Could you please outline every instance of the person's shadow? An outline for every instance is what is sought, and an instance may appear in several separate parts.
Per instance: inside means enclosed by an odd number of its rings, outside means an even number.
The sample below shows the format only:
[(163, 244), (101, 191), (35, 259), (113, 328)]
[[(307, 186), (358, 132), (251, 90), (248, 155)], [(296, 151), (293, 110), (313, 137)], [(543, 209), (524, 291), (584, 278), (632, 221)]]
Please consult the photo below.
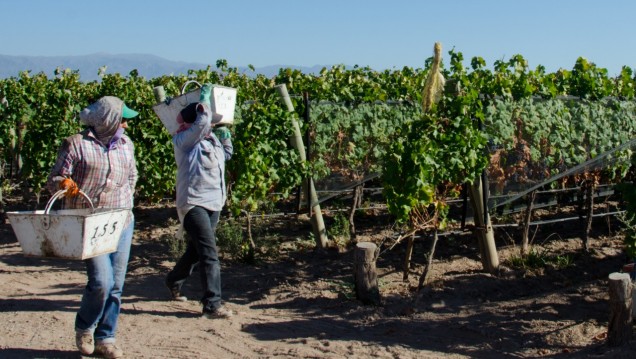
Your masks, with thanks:
[(57, 358), (61, 359), (64, 358), (82, 358), (81, 354), (75, 350), (71, 351), (59, 350), (29, 349), (23, 348), (8, 348), (0, 350), (0, 356), (4, 359), (21, 359), (44, 358)]

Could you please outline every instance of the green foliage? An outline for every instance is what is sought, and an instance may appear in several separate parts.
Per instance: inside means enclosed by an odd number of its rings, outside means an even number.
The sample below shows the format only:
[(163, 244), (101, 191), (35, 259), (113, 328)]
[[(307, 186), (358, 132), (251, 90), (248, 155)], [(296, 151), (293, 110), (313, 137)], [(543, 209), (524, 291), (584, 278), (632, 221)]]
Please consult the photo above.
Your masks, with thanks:
[(624, 241), (625, 245), (625, 251), (628, 257), (632, 260), (636, 260), (636, 184), (633, 182), (627, 182), (616, 185), (616, 189), (621, 193), (622, 198), (624, 199), (625, 213), (618, 217), (625, 226), (625, 237)]
[[(481, 57), (471, 59), (469, 69), (463, 66), (463, 53), (450, 50), (447, 65), (440, 66), (447, 81), (447, 90), (434, 112), (424, 115), (419, 107), (421, 91), (429, 70), (408, 68), (378, 72), (366, 67), (346, 68), (340, 65), (322, 69), (317, 76), (286, 68), (273, 78), (243, 73), (223, 60), (216, 61), (216, 68), (190, 70), (188, 75), (167, 76), (146, 80), (133, 71), (126, 75), (101, 73), (101, 81), (83, 83), (76, 71), (57, 69), (54, 79), (25, 71), (16, 78), (0, 80), (0, 115), (0, 154), (4, 163), (12, 163), (19, 153), (25, 161), (21, 179), (37, 192), (41, 189), (63, 139), (79, 130), (78, 112), (102, 95), (116, 95), (141, 114), (131, 122), (128, 132), (135, 144), (140, 174), (136, 197), (151, 202), (174, 195), (176, 169), (170, 137), (152, 110), (154, 104), (153, 87), (162, 85), (169, 97), (178, 96), (184, 83), (190, 79), (238, 88), (236, 116), (232, 131), (235, 154), (227, 166), (231, 208), (234, 213), (258, 210), (262, 205), (287, 196), (308, 175), (318, 179), (335, 172), (356, 178), (378, 171), (383, 172), (389, 209), (404, 222), (413, 209), (423, 211), (432, 206), (444, 212), (440, 198), (463, 182), (470, 182), (485, 166), (489, 159), (485, 142), (504, 151), (512, 151), (523, 139), (536, 166), (554, 172), (588, 159), (633, 137), (636, 130), (633, 103), (635, 85), (633, 69), (624, 66), (618, 78), (608, 79), (607, 71), (582, 58), (578, 59), (573, 69), (547, 73), (541, 65), (531, 71), (521, 54), (495, 63), (492, 72)], [(309, 131), (311, 142), (311, 162), (301, 164), (298, 154), (289, 146), (290, 116), (299, 117), (305, 109), (300, 99), (305, 92), (311, 100), (311, 116), (308, 123), (301, 123), (302, 131)], [(286, 83), (297, 113), (291, 114), (281, 108), (272, 86)], [(622, 176), (630, 165), (623, 162), (609, 171), (616, 177)], [(586, 101), (575, 102), (556, 100), (556, 96), (575, 96)], [(620, 153), (621, 158), (628, 158), (630, 153)]]
[(329, 288), (332, 292), (337, 293), (348, 300), (356, 300), (356, 294), (355, 285), (352, 281), (338, 280), (331, 280), (327, 282), (329, 284)]
[(631, 80), (634, 76), (632, 69), (626, 66), (623, 66), (620, 74), (615, 80), (615, 84), (616, 90), (614, 95), (622, 99), (633, 99), (636, 91), (634, 81)]
[(183, 231), (184, 237), (180, 237), (177, 232), (180, 225), (179, 221), (173, 218), (169, 218), (167, 222), (167, 227), (178, 228), (173, 234), (166, 234), (162, 235), (161, 239), (168, 247), (168, 252), (171, 259), (176, 261), (182, 256), (186, 249), (188, 241), (188, 234)]
[(570, 83), (570, 94), (585, 99), (597, 100), (613, 94), (613, 83), (607, 76), (607, 69), (602, 68), (598, 68), (595, 64), (591, 63), (581, 56), (577, 60), (572, 73), (572, 77)]
[[(625, 213), (619, 216), (619, 220), (620, 219), (624, 225), (625, 229), (624, 228), (625, 236), (624, 242), (625, 248), (625, 252), (628, 258), (632, 260), (636, 260), (636, 217), (634, 214), (636, 212), (632, 205)], [(633, 188), (629, 192), (636, 192)]]
[(28, 72), (22, 72), (17, 79), (2, 81), (0, 88), (0, 93), (7, 98), (7, 106), (0, 109), (3, 119), (1, 128), (3, 132), (0, 136), (2, 143), (8, 145), (3, 153), (7, 162), (11, 162), (19, 152), (24, 163), (22, 170), (22, 178), (27, 180), (37, 194), (45, 183), (50, 168), (54, 163), (61, 140), (79, 129), (77, 115), (94, 88), (91, 84), (85, 85), (79, 82), (79, 76), (77, 72), (67, 71), (56, 71), (56, 77), (50, 80), (43, 74), (32, 75)]
[(523, 256), (519, 255), (512, 256), (509, 260), (510, 265), (515, 268), (524, 269), (538, 269), (551, 267), (557, 269), (563, 269), (569, 267), (575, 262), (571, 255), (554, 255), (545, 250), (539, 250), (533, 247), (528, 254)]
[(223, 252), (228, 254), (233, 258), (240, 260), (246, 260), (251, 258), (250, 249), (248, 243), (244, 238), (243, 231), (240, 221), (232, 217), (231, 219), (220, 221), (217, 227), (216, 233), (217, 239), (217, 243)]
[(270, 193), (277, 192), (285, 199), (301, 182), (308, 170), (306, 166), (300, 162), (299, 154), (288, 145), (292, 130), (290, 114), (281, 108), (277, 99), (270, 94), (264, 101), (252, 104), (243, 111), (243, 118), (241, 122), (236, 124), (233, 137), (234, 141), (234, 156), (228, 164), (229, 176), (228, 182), (234, 183), (231, 194), (230, 208), (237, 216), (242, 209), (252, 212), (258, 208), (261, 201), (265, 200)]
[(333, 218), (334, 224), (330, 228), (330, 234), (337, 236), (349, 237), (349, 221), (346, 215), (342, 212), (336, 212)]
[(384, 192), (389, 210), (397, 218), (398, 222), (414, 221), (413, 213), (423, 213), (430, 205), (434, 205), (443, 212), (443, 199), (464, 182), (472, 182), (487, 164), (485, 156), (481, 155), (485, 142), (485, 137), (478, 131), (470, 118), (457, 117), (452, 120), (426, 115), (422, 119), (406, 123), (399, 134), (403, 139), (393, 142), (382, 164)]
[[(484, 123), (487, 137), (498, 158), (498, 162), (491, 161), (491, 171), (500, 167), (510, 176), (517, 176), (518, 183), (524, 180), (540, 181), (594, 158), (600, 154), (627, 142), (636, 135), (636, 104), (630, 101), (605, 100), (591, 101), (567, 101), (556, 99), (550, 99), (539, 101), (529, 98), (517, 100), (495, 100), (488, 103), (485, 109)], [(602, 173), (607, 182), (620, 180), (630, 168), (629, 151), (616, 152), (612, 158), (604, 163)], [(501, 182), (510, 178), (491, 178), (492, 182)]]
[(340, 247), (346, 247), (350, 240), (350, 225), (349, 220), (346, 215), (342, 212), (336, 212), (333, 217), (333, 222), (331, 226), (329, 226), (329, 234)]
[(311, 146), (311, 155), (313, 166), (313, 176), (317, 179), (322, 178), (332, 172), (337, 172), (354, 180), (362, 177), (366, 174), (380, 171), (380, 160), (387, 151), (394, 133), (402, 124), (419, 116), (420, 112), (418, 107), (408, 104), (400, 104), (392, 105), (385, 103), (362, 104), (351, 106), (329, 102), (311, 106), (311, 121), (314, 127), (314, 135)]
[(411, 228), (420, 228), (430, 226), (436, 228), (443, 227), (447, 208), (443, 201), (452, 192), (456, 191), (457, 186), (465, 182), (472, 183), (489, 162), (484, 154), (486, 139), (473, 119), (483, 120), (480, 97), (480, 86), (470, 86), (483, 80), (483, 73), (472, 78), (463, 70), (461, 54), (456, 54), (451, 51), (451, 67), (454, 72), (452, 80), (459, 84), (460, 91), (449, 96), (443, 96), (441, 101), (431, 112), (423, 114), (420, 119), (405, 122), (386, 153), (382, 165), (384, 192), (389, 210), (402, 223), (409, 222)]

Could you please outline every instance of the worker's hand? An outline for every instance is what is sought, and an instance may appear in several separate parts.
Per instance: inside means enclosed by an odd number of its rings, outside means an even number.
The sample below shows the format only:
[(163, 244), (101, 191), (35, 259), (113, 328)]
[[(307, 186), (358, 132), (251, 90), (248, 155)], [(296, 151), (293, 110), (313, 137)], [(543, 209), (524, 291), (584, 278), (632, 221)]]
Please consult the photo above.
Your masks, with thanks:
[(64, 178), (59, 184), (59, 188), (65, 190), (66, 190), (66, 197), (74, 197), (78, 195), (79, 193), (79, 188), (75, 182), (70, 178)]
[(226, 127), (224, 126), (220, 126), (222, 127), (216, 127), (214, 130), (214, 132), (218, 139), (222, 141), (224, 140), (231, 139), (231, 134), (230, 130)]

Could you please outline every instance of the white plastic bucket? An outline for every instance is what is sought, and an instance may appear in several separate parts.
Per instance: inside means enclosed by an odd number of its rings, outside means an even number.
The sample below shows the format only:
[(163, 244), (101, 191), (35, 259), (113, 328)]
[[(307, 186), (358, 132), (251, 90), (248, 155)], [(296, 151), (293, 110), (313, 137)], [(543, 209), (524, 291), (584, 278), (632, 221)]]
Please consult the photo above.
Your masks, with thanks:
[(79, 192), (90, 202), (91, 208), (82, 209), (50, 210), (55, 200), (63, 196), (66, 191), (60, 190), (52, 196), (44, 210), (13, 212), (6, 213), (25, 256), (62, 258), (67, 259), (85, 259), (116, 251), (118, 242), (130, 211), (129, 209), (112, 209), (102, 208), (94, 209), (90, 199), (81, 191)]
[[(198, 102), (200, 98), (200, 90), (201, 85), (195, 81), (187, 81), (182, 88), (180, 96), (168, 99), (153, 106), (153, 110), (171, 135), (178, 131), (179, 125), (176, 121), (176, 117), (181, 110), (189, 104), (194, 102)], [(233, 124), (236, 101), (237, 89), (218, 85), (212, 85), (212, 91), (210, 99), (211, 110), (223, 116), (219, 124)], [(187, 86), (192, 83), (199, 85), (199, 89), (185, 93), (184, 92)]]

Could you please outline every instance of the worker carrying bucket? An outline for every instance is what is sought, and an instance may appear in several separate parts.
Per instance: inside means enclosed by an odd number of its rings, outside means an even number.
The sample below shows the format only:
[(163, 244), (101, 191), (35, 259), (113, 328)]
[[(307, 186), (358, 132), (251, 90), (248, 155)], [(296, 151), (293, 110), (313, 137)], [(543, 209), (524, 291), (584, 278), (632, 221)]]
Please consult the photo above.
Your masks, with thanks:
[[(86, 283), (74, 322), (75, 343), (81, 355), (94, 355), (109, 358), (121, 358), (124, 351), (117, 345), (115, 337), (121, 307), (123, 290), (134, 230), (133, 199), (138, 175), (133, 142), (125, 132), (133, 118), (140, 114), (126, 105), (122, 99), (114, 96), (104, 96), (83, 109), (79, 114), (80, 121), (86, 128), (64, 139), (59, 149), (57, 158), (47, 178), (47, 187), (53, 195), (44, 212), (9, 216), (12, 225), (24, 251), (47, 256), (56, 256), (83, 260), (86, 272)], [(51, 212), (52, 202), (62, 198), (60, 211)], [(37, 243), (33, 249), (28, 243)], [(92, 249), (86, 254), (84, 249)]]

